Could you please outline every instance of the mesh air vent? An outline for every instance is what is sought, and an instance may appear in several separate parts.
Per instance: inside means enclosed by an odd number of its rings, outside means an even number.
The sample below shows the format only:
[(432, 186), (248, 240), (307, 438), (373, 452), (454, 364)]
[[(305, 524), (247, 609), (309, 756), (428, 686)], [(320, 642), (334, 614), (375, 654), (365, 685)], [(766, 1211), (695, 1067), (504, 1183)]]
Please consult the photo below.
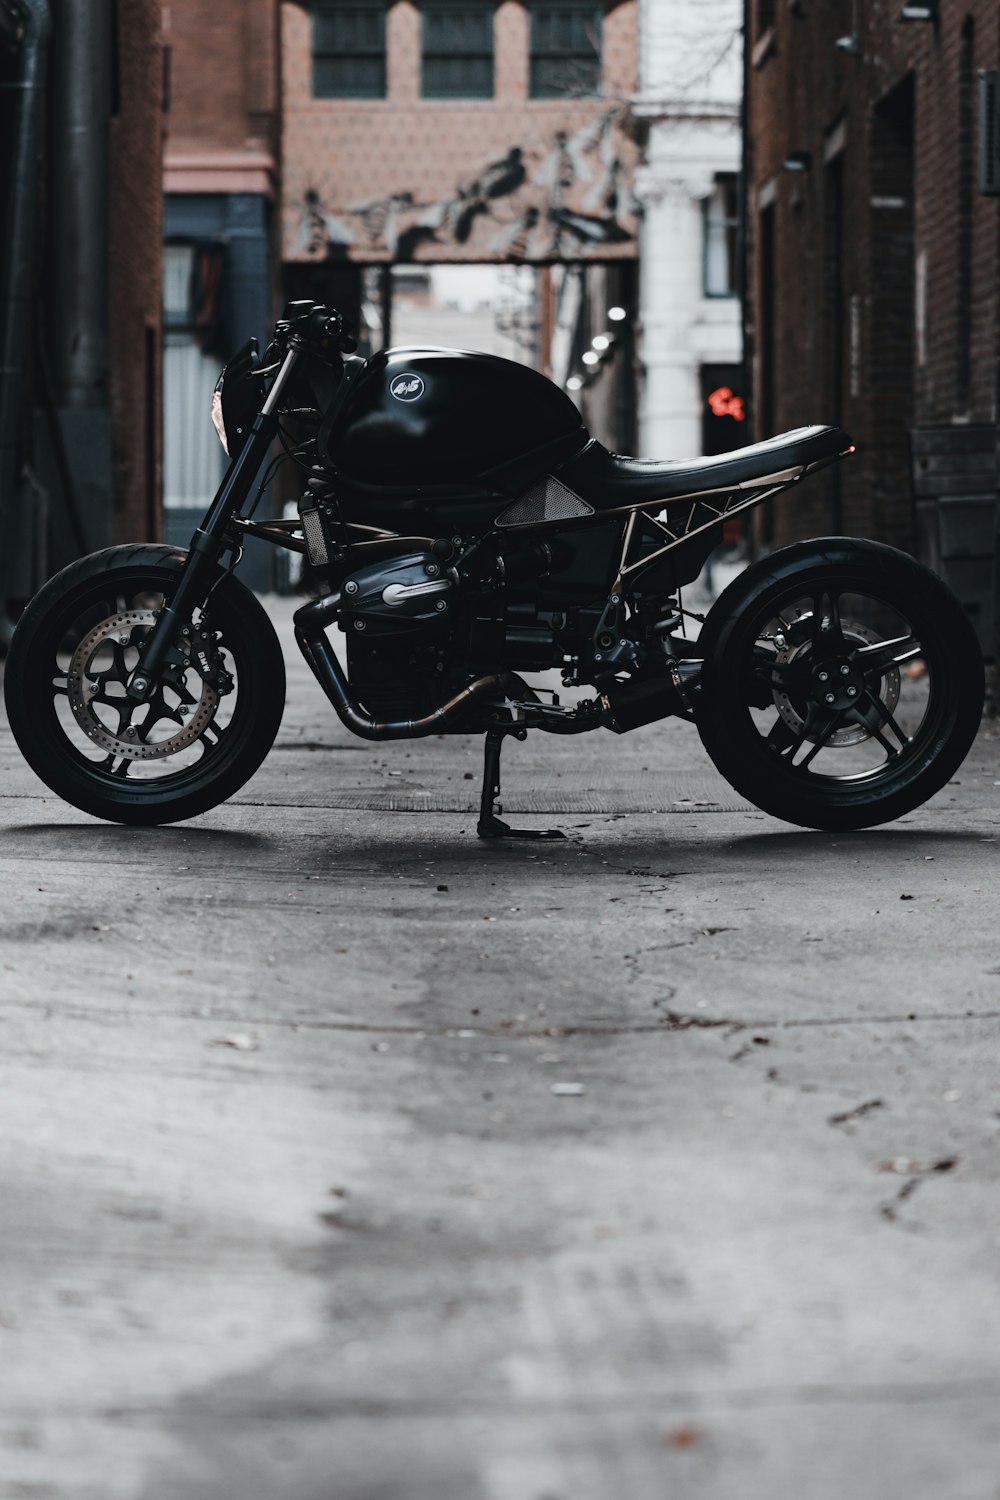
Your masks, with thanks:
[(562, 483), (551, 475), (546, 475), (532, 486), (497, 517), (495, 523), (499, 527), (513, 527), (568, 520), (593, 514), (593, 509)]
[(303, 535), (310, 564), (316, 567), (325, 566), (329, 560), (328, 552), (319, 509), (310, 509), (301, 512)]

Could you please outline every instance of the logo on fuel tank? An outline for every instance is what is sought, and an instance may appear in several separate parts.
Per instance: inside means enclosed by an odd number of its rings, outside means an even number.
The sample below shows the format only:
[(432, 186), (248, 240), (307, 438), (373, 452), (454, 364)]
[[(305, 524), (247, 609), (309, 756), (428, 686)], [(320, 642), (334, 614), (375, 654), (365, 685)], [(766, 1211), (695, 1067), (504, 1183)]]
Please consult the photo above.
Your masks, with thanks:
[(389, 388), (391, 395), (399, 400), (408, 402), (417, 400), (423, 393), (425, 388), (423, 378), (411, 372), (402, 372), (393, 378)]

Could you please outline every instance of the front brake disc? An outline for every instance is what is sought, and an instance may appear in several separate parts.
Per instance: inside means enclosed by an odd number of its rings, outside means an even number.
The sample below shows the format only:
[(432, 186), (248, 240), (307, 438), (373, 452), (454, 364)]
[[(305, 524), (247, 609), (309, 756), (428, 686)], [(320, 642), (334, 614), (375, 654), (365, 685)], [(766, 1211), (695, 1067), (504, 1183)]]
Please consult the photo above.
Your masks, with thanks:
[[(104, 620), (90, 631), (74, 651), (67, 675), (67, 691), (70, 708), (79, 726), (92, 741), (113, 756), (134, 760), (151, 760), (173, 755), (195, 742), (213, 720), (219, 701), (219, 693), (197, 671), (193, 662), (175, 674), (175, 682), (162, 682), (151, 699), (137, 704), (127, 697), (127, 683), (135, 664), (126, 663), (125, 654), (130, 648), (136, 652), (158, 619), (157, 610), (129, 610)], [(196, 700), (186, 684), (192, 677), (201, 694)], [(183, 656), (190, 656), (190, 646), (184, 642), (176, 643)], [(177, 701), (171, 705), (163, 695), (169, 691)], [(139, 723), (131, 723), (134, 714), (145, 712)], [(117, 726), (107, 722), (117, 713)], [(162, 737), (152, 737), (165, 725)]]

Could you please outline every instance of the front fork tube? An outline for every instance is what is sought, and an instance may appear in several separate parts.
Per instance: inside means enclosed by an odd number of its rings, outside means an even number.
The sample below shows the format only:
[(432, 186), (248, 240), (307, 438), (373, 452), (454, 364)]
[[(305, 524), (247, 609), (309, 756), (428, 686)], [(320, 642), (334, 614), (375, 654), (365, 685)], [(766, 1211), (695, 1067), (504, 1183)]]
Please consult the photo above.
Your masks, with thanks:
[(189, 622), (193, 611), (205, 597), (208, 581), (227, 543), (227, 527), (245, 502), (277, 431), (278, 422), (277, 407), (283, 390), (300, 355), (299, 349), (293, 346), (285, 357), (261, 411), (255, 419), (243, 448), (231, 464), (202, 524), (193, 535), (188, 555), (172, 598), (162, 611), (142, 650), (138, 664), (128, 684), (128, 696), (135, 701), (143, 702), (153, 690), (172, 641)]

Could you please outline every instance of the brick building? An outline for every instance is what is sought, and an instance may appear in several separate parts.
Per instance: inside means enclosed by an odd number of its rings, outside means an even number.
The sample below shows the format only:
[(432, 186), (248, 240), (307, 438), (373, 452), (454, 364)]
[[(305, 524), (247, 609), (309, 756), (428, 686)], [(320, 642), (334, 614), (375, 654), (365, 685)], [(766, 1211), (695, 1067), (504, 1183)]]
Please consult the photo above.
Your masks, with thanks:
[(115, 542), (157, 538), (162, 530), (162, 433), (161, 410), (162, 313), (162, 237), (163, 207), (160, 162), (163, 136), (164, 70), (160, 0), (139, 0), (116, 10), (119, 28), (118, 105), (110, 126), (110, 208), (109, 257), (112, 304), (110, 326), (112, 462), (112, 536)]
[(161, 178), (163, 60), (160, 0), (135, 0), (123, 7), (98, 0), (0, 0), (0, 341), (0, 530), (5, 538), (0, 561), (0, 648), (5, 644), (18, 609), (52, 572), (89, 549), (158, 534), (160, 486)]
[(976, 447), (975, 434), (996, 419), (998, 205), (976, 191), (977, 72), (1000, 61), (1000, 9), (994, 0), (953, 0), (906, 6), (899, 0), (747, 0), (748, 217), (755, 433), (758, 437), (814, 421), (841, 423), (859, 444), (858, 456), (787, 497), (760, 518), (774, 544), (809, 534), (837, 532), (873, 536), (934, 559), (933, 505), (916, 505), (911, 484), (911, 433), (916, 430), (967, 432), (946, 447)]
[(636, 0), (532, 3), (510, 0), (439, 4), (439, 0), (353, 0), (349, 5), (314, 1), (283, 5), (283, 146), (282, 251), (285, 262), (315, 262), (333, 258), (368, 264), (389, 261), (550, 261), (630, 258), (637, 252), (630, 184), (636, 149), (623, 129), (636, 74)]
[[(274, 211), (278, 179), (278, 0), (216, 0), (208, 7), (199, 0), (170, 0), (164, 7), (170, 79), (163, 167), (164, 215), (164, 527), (168, 538), (185, 544), (222, 476), (225, 456), (208, 419), (212, 390), (224, 360), (250, 335), (265, 341), (280, 294)], [(248, 560), (246, 576), (259, 587), (269, 582), (263, 551)]]
[(537, 268), (536, 364), (566, 386), (596, 430), (617, 442), (630, 441), (634, 417), (631, 332), (608, 322), (610, 308), (636, 306), (637, 215), (632, 187), (637, 154), (630, 109), (637, 78), (637, 0), (336, 0), (286, 0), (282, 7), (282, 171), (281, 250), (288, 292), (338, 304), (357, 320), (374, 306), (382, 312), (373, 343), (393, 342), (390, 266), (520, 263)]

